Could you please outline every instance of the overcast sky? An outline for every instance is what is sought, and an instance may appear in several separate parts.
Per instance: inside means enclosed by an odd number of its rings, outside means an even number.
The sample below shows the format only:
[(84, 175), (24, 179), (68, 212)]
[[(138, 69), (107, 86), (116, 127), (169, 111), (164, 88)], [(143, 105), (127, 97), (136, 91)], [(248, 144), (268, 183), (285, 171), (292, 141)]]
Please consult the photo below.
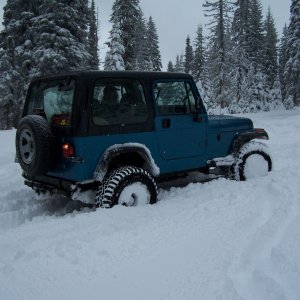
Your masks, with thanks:
[[(146, 18), (152, 16), (157, 27), (157, 32), (159, 36), (160, 48), (163, 63), (165, 68), (169, 60), (175, 61), (176, 55), (184, 51), (185, 47), (185, 41), (188, 34), (193, 41), (198, 24), (204, 25), (209, 21), (204, 16), (202, 5), (206, 0), (140, 0), (140, 4)], [(289, 12), (291, 0), (261, 0), (265, 15), (269, 5), (275, 19), (278, 33), (281, 35), (284, 24), (289, 22)], [(103, 44), (108, 40), (108, 33), (111, 27), (109, 21), (113, 0), (94, 0), (99, 9), (99, 13), (100, 29), (99, 33), (101, 58), (103, 59), (106, 51)], [(3, 7), (7, 0), (0, 0), (0, 10), (1, 8), (0, 19), (2, 24)]]

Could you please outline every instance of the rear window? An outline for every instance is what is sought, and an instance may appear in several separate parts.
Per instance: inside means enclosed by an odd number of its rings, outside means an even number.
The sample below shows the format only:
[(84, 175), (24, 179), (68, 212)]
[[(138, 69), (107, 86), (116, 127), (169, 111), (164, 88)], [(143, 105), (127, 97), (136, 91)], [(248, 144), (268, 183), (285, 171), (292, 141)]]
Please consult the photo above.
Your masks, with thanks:
[(38, 114), (44, 116), (50, 124), (55, 125), (65, 126), (69, 126), (71, 122), (71, 117), (72, 109), (75, 87), (75, 80), (66, 79), (68, 80), (59, 80), (43, 82), (39, 82), (33, 85), (30, 92), (30, 97), (28, 103), (27, 110), (27, 114)]

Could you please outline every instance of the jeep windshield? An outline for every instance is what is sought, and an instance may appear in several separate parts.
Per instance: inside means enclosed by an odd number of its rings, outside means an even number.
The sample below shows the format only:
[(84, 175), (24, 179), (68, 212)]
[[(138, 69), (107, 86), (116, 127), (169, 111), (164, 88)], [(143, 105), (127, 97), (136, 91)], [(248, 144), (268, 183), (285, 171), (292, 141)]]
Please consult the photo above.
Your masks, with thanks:
[(27, 105), (26, 115), (35, 114), (44, 116), (50, 124), (54, 125), (65, 126), (69, 126), (71, 122), (71, 117), (72, 109), (75, 87), (75, 79), (66, 79), (62, 80), (56, 80), (37, 82), (33, 85), (32, 84)]

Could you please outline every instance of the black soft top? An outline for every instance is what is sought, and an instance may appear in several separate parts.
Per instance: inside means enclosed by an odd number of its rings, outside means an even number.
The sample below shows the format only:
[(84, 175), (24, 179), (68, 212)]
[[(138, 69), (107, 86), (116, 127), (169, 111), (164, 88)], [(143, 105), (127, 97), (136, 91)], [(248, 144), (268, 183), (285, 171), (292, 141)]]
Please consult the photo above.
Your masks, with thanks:
[(33, 81), (49, 79), (52, 79), (68, 77), (81, 77), (87, 79), (100, 78), (98, 77), (109, 78), (132, 78), (145, 80), (168, 79), (190, 79), (193, 77), (190, 75), (185, 73), (165, 72), (141, 71), (71, 71), (73, 72), (68, 72), (53, 74), (55, 75), (42, 76), (34, 79)]

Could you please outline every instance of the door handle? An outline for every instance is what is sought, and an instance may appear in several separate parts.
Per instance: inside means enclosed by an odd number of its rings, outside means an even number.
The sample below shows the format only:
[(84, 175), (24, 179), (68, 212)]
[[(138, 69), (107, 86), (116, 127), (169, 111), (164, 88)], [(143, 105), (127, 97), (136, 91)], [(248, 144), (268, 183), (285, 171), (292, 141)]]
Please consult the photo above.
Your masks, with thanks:
[(171, 120), (169, 119), (163, 119), (162, 122), (162, 128), (170, 128), (171, 124)]

